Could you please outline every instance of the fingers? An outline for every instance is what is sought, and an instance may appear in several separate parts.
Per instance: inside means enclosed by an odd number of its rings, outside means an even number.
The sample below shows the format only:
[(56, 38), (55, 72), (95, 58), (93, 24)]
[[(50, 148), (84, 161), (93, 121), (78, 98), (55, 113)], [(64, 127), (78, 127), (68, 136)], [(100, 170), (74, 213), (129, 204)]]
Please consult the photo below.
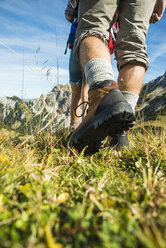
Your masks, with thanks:
[(153, 23), (153, 24), (157, 22), (161, 19), (161, 16), (157, 16), (159, 15), (155, 13), (153, 13), (150, 19), (150, 24)]

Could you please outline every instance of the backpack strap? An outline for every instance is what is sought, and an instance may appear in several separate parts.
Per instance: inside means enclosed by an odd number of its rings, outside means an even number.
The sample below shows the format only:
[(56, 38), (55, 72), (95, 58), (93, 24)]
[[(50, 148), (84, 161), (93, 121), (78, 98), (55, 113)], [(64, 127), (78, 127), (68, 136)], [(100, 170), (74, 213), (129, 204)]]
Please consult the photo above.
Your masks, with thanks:
[(117, 12), (114, 19), (114, 23), (110, 30), (110, 35), (109, 46), (109, 50), (112, 55), (114, 53), (114, 49), (113, 49), (115, 41), (116, 41), (116, 36), (119, 30), (119, 21), (118, 14)]
[(69, 38), (67, 41), (65, 50), (64, 54), (67, 54), (67, 51), (69, 43)]
[(75, 39), (75, 35), (77, 28), (78, 24), (76, 19), (72, 24), (71, 27), (67, 42), (66, 47), (64, 54), (68, 53), (67, 52), (68, 47), (71, 49), (73, 47)]

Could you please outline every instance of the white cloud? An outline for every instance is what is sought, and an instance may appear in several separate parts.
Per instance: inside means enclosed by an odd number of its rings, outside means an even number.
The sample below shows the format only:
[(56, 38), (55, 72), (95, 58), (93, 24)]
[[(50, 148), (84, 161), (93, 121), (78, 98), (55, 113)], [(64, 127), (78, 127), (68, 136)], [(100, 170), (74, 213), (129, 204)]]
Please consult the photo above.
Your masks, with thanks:
[(151, 48), (151, 53), (149, 57), (150, 57), (150, 61), (151, 63), (155, 62), (155, 61), (158, 57), (162, 57), (166, 58), (166, 43), (161, 43), (163, 44), (156, 45), (152, 45)]
[[(23, 92), (24, 98), (35, 98), (39, 97), (42, 93), (47, 93), (52, 90), (52, 89), (57, 83), (57, 68), (53, 67), (54, 68), (51, 68), (49, 76), (47, 77), (46, 73), (49, 68), (48, 67), (44, 70), (42, 71), (41, 67), (36, 67), (32, 69), (26, 66), (24, 68), (24, 78), (23, 75), (23, 67), (22, 65), (18, 65), (8, 64), (9, 65), (4, 65), (0, 68), (1, 88), (1, 92), (0, 97), (5, 96), (11, 96), (15, 95), (19, 97), (21, 97), (22, 92), (22, 88), (23, 88)], [(68, 70), (61, 68), (59, 70), (59, 82), (60, 84), (64, 84), (68, 82)]]
[(29, 6), (27, 2), (23, 1), (13, 0), (11, 5), (11, 1), (1, 1), (0, 3), (0, 7), (5, 10), (9, 12), (12, 12), (16, 14), (22, 15), (26, 15), (29, 13), (25, 10), (30, 8), (29, 7)]
[[(20, 97), (22, 84), (23, 54), (24, 52), (24, 61), (25, 65), (24, 78), (24, 92), (25, 98), (34, 98), (39, 97), (42, 93), (46, 93), (52, 89), (57, 82), (57, 58), (59, 65), (59, 80), (60, 84), (68, 83), (68, 67), (69, 53), (64, 56), (64, 52), (70, 26), (64, 18), (64, 11), (67, 1), (68, 0), (44, 0), (40, 1), (28, 0), (0, 0), (0, 7), (1, 11), (0, 20), (0, 31), (1, 35), (0, 39), (9, 49), (0, 44), (0, 77), (1, 87), (0, 96), (10, 95), (8, 96), (16, 95)], [(166, 52), (165, 35), (162, 29), (160, 30), (159, 26), (151, 26), (148, 41), (149, 45), (150, 67), (146, 74), (145, 78), (146, 82), (162, 74), (166, 68), (164, 60), (166, 56)], [(118, 73), (116, 67), (116, 61), (113, 61), (113, 67), (116, 80)], [(51, 74), (49, 80), (46, 79), (46, 73), (49, 68), (51, 68)], [(58, 47), (56, 41), (55, 28), (58, 40)], [(37, 47), (40, 47), (40, 51), (36, 54)], [(48, 62), (44, 63), (48, 58)]]
[[(23, 48), (20, 44), (22, 43), (20, 38), (15, 37), (10, 39), (6, 38), (2, 38), (3, 42), (6, 47), (0, 45), (0, 52), (1, 56), (0, 65), (0, 75), (1, 87), (0, 96), (11, 96), (16, 95), (21, 98), (22, 85), (23, 63), (23, 57), (24, 59), (24, 98), (35, 98), (40, 96), (41, 94), (49, 92), (56, 84), (58, 82), (62, 84), (68, 83), (68, 67), (64, 64), (68, 63), (68, 54), (66, 57), (62, 52), (62, 56), (59, 52), (59, 80), (57, 80), (57, 56), (55, 44), (52, 40), (43, 39), (40, 45), (40, 50), (37, 55), (35, 52), (38, 46), (35, 39), (26, 40), (24, 44), (24, 57), (23, 54)], [(47, 73), (48, 69), (50, 73), (47, 78)], [(14, 51), (16, 46), (19, 51)]]
[[(21, 0), (0, 0), (0, 7), (1, 11), (0, 20), (1, 25), (0, 28), (1, 35), (0, 40), (0, 77), (1, 87), (0, 96), (10, 95), (8, 96), (16, 95), (20, 96), (22, 80), (23, 60), (24, 55), (24, 90), (27, 98), (37, 97), (44, 93), (46, 93), (51, 90), (58, 81), (62, 84), (68, 83), (68, 66), (69, 54), (64, 55), (64, 53), (70, 25), (65, 20), (64, 15), (64, 11), (67, 1), (55, 0), (45, 0), (39, 1), (27, 0), (29, 1)], [(59, 64), (59, 80), (57, 80), (57, 59)], [(51, 67), (49, 78), (49, 80), (47, 80), (46, 72)], [(40, 46), (40, 49), (37, 53), (36, 51)]]

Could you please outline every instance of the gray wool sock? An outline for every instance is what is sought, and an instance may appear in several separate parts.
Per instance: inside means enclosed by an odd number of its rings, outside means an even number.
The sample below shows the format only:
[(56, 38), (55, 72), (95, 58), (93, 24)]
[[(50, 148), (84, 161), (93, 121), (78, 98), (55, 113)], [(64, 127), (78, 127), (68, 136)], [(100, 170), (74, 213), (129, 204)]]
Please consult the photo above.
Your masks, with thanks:
[(139, 99), (139, 95), (129, 92), (125, 91), (122, 91), (122, 93), (126, 100), (131, 106), (134, 112), (135, 112), (135, 108), (138, 100)]
[(94, 85), (95, 85), (107, 80), (114, 80), (114, 73), (112, 67), (112, 66), (108, 61), (101, 58), (96, 58), (89, 61), (88, 62), (85, 67), (85, 76), (88, 83), (91, 89)]

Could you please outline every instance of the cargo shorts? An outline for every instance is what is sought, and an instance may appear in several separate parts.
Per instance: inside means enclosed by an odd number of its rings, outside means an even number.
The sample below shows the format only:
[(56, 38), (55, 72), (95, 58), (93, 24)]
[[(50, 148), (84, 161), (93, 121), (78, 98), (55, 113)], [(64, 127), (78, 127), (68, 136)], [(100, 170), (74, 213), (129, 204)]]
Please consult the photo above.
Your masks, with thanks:
[(81, 41), (85, 38), (91, 36), (95, 36), (101, 38), (107, 46), (110, 38), (110, 29), (114, 22), (116, 12), (118, 12), (119, 18), (119, 29), (114, 46), (115, 56), (117, 60), (117, 66), (119, 70), (126, 64), (141, 64), (147, 69), (149, 65), (149, 61), (148, 56), (146, 50), (146, 37), (149, 26), (149, 22), (151, 15), (153, 11), (156, 0), (79, 0), (78, 19), (78, 27), (76, 35), (75, 48), (75, 54), (78, 59), (79, 57), (79, 49)]

